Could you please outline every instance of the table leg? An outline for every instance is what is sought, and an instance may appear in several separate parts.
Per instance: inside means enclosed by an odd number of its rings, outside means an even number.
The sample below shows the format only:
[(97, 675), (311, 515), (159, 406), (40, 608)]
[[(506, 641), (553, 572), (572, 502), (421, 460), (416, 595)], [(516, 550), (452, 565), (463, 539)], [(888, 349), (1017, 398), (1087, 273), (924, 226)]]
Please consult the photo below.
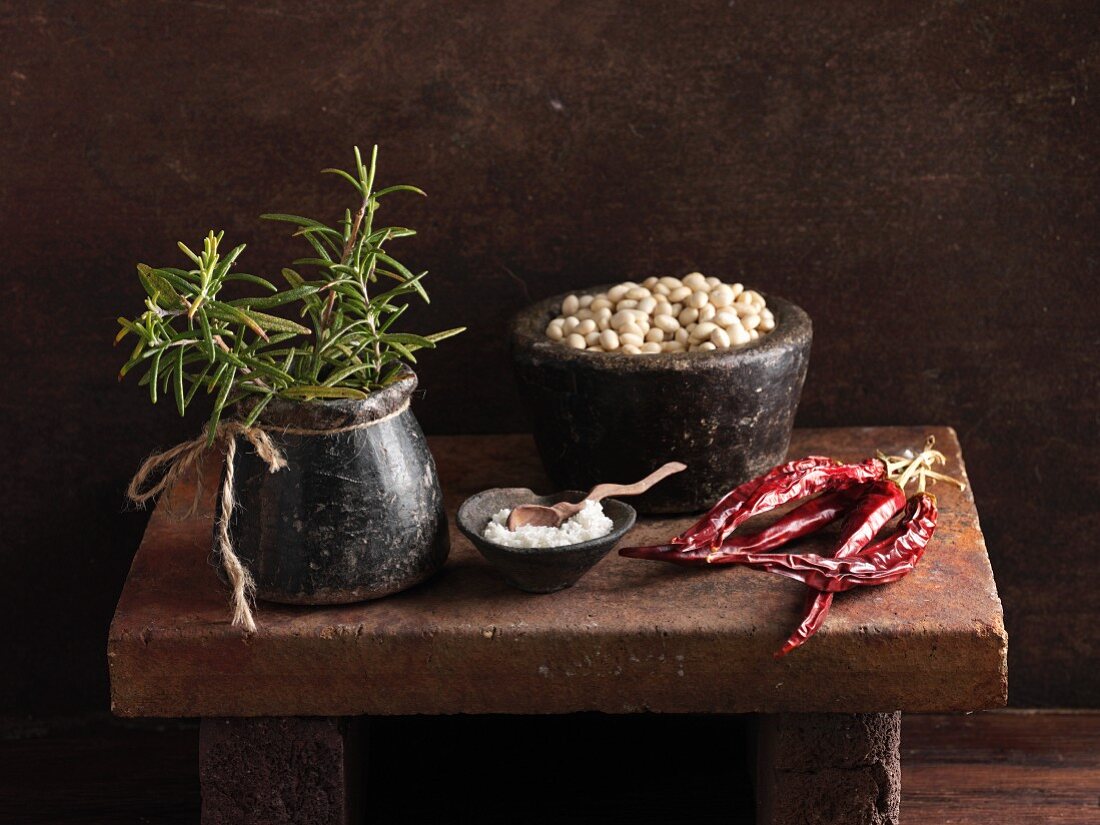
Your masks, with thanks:
[(900, 713), (838, 714), (765, 714), (758, 718), (756, 744), (757, 825), (897, 825), (899, 821), (900, 795)]
[(348, 825), (354, 821), (352, 792), (359, 784), (355, 773), (355, 720), (332, 717), (260, 717), (252, 718), (203, 718), (200, 729), (199, 768), (202, 799), (201, 825)]

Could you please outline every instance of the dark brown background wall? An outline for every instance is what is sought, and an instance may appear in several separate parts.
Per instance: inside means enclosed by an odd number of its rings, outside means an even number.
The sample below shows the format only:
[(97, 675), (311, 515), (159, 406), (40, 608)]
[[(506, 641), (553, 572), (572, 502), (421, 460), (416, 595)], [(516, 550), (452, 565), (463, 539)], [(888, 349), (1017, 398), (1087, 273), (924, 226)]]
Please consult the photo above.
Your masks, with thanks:
[(1011, 699), (1018, 705), (1096, 705), (1100, 696), (1094, 584), (1097, 519), (1097, 126), (1098, 11), (1094, 2), (539, 2), (160, 2), (0, 2), (0, 162), (3, 348), (0, 602), (6, 646), (0, 710), (63, 712), (105, 707), (105, 630), (144, 519), (123, 511), (121, 489), (143, 455), (196, 432), (202, 418), (180, 421), (169, 407), (151, 409), (141, 391), (113, 378), (124, 353), (110, 348), (115, 316), (141, 306), (133, 263), (178, 261), (175, 240), (197, 241), (211, 226), (248, 245), (248, 271), (271, 272), (298, 251), (281, 228), (256, 221), (262, 211), (291, 209), (336, 219), (347, 193), (317, 170), (349, 163), (351, 144), (382, 143), (382, 181), (418, 183), (432, 197), (403, 203), (392, 215), (423, 233), (402, 247), (408, 260), (432, 271), (433, 304), (418, 315), (425, 328), (464, 323), (472, 331), (424, 360), (418, 416), (434, 432), (518, 430), (525, 426), (510, 380), (502, 332), (508, 314), (535, 298), (595, 282), (700, 269), (798, 300), (816, 320), (815, 352), (799, 418), (804, 426), (949, 422), (961, 433), (1011, 631)]

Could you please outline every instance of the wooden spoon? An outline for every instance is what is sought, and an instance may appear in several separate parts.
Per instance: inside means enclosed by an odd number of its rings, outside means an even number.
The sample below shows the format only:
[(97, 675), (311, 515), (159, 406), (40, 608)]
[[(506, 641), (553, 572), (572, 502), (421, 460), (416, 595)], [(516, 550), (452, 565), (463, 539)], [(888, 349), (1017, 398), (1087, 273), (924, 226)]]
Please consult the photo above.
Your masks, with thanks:
[(636, 483), (625, 485), (609, 483), (599, 484), (590, 491), (583, 501), (575, 503), (563, 502), (550, 506), (527, 504), (517, 506), (510, 513), (507, 522), (508, 529), (513, 531), (522, 526), (534, 526), (557, 527), (565, 520), (580, 512), (588, 501), (598, 501), (607, 497), (640, 495), (665, 478), (686, 469), (686, 465), (679, 462), (669, 462)]

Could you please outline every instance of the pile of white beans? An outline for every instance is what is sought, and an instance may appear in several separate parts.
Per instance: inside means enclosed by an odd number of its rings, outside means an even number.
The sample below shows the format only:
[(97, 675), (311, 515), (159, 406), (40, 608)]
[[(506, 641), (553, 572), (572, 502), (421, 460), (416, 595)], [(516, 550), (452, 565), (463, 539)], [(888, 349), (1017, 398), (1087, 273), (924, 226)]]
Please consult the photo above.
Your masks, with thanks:
[(579, 350), (633, 354), (646, 354), (709, 351), (746, 345), (773, 330), (776, 323), (762, 296), (754, 290), (746, 290), (741, 283), (728, 284), (694, 271), (684, 277), (651, 277), (639, 284), (627, 281), (596, 295), (570, 295), (562, 301), (561, 315), (550, 321), (545, 333), (549, 338)]

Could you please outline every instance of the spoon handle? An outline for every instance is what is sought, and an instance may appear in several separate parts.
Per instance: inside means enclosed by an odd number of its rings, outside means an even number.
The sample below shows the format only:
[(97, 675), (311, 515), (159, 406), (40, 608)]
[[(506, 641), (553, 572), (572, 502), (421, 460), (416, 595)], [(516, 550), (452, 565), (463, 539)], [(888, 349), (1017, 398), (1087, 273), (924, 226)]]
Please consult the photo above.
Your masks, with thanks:
[(673, 461), (667, 463), (637, 482), (627, 485), (608, 483), (598, 485), (591, 490), (586, 499), (593, 501), (598, 501), (606, 497), (617, 496), (630, 496), (642, 494), (660, 481), (669, 476), (687, 469), (685, 464)]

